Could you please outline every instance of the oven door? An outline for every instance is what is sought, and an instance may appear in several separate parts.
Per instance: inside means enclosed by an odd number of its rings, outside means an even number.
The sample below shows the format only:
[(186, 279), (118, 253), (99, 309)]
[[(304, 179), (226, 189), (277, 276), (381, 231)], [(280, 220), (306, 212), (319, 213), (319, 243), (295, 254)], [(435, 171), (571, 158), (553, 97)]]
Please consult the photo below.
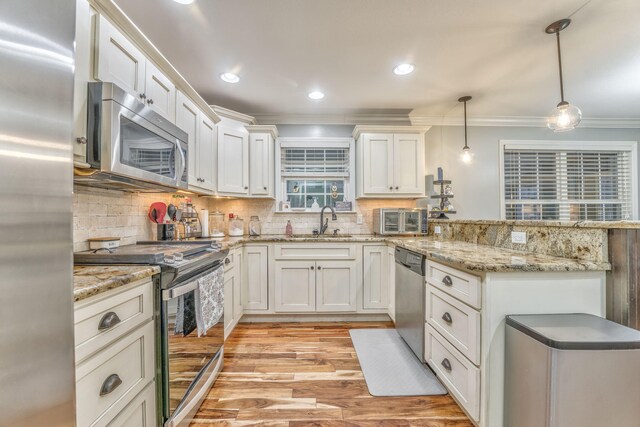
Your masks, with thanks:
[[(104, 100), (102, 105), (101, 126), (102, 156), (101, 168), (103, 172), (108, 172), (146, 181), (178, 188), (187, 188), (187, 161), (188, 147), (186, 141), (182, 141), (145, 118), (113, 100)], [(153, 115), (157, 120), (164, 121), (159, 116)]]
[(403, 221), (402, 219), (403, 228), (402, 232), (406, 234), (417, 234), (421, 232), (421, 210), (407, 210), (403, 212)]
[(198, 279), (210, 275), (217, 269), (223, 286), (223, 267), (220, 263), (216, 268), (209, 269), (181, 283), (162, 291), (161, 318), (162, 374), (162, 409), (165, 426), (188, 426), (222, 367), (224, 335), (223, 299), (215, 302), (220, 304), (220, 310), (216, 316), (219, 320), (203, 335), (199, 337), (195, 311), (196, 297), (198, 290)]

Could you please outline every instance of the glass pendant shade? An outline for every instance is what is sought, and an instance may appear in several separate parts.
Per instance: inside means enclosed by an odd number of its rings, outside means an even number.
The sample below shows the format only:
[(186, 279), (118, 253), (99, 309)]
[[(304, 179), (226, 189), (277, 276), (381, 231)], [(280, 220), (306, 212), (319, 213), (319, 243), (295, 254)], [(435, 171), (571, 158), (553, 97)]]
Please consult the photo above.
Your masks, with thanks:
[(463, 149), (461, 157), (462, 162), (468, 164), (472, 162), (473, 156), (471, 152), (471, 149), (467, 146), (463, 148)]
[(547, 119), (547, 127), (555, 132), (560, 132), (573, 130), (580, 123), (582, 115), (581, 110), (577, 107), (564, 101), (557, 105), (551, 113), (551, 114)]

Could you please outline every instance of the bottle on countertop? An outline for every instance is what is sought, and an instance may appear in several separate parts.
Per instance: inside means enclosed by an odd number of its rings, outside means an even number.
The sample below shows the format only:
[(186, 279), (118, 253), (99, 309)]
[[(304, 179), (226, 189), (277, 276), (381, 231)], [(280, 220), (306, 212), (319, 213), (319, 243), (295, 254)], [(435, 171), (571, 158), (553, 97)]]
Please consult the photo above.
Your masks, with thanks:
[(292, 225), (290, 220), (288, 220), (286, 225), (285, 232), (286, 236), (291, 237), (292, 237), (293, 233), (293, 230)]

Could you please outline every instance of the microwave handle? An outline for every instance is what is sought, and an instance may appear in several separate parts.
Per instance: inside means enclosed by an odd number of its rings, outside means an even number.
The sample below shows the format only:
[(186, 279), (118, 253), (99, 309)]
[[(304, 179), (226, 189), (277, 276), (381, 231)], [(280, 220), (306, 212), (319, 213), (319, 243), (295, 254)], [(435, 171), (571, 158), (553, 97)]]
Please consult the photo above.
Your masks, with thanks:
[(177, 142), (176, 140), (176, 145), (177, 149), (180, 154), (181, 161), (180, 168), (179, 172), (177, 173), (176, 180), (180, 180), (182, 177), (187, 166), (186, 163), (186, 159), (185, 154), (182, 148), (179, 139)]

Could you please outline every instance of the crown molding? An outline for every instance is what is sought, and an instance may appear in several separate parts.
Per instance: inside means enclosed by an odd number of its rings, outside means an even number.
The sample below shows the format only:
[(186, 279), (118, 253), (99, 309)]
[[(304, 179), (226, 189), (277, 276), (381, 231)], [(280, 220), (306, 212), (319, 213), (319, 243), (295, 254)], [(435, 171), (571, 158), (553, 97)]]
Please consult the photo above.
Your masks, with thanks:
[(250, 133), (267, 133), (271, 135), (274, 139), (278, 137), (279, 133), (277, 127), (274, 125), (246, 125), (245, 127), (248, 131)]
[(238, 121), (249, 125), (253, 125), (257, 124), (256, 119), (252, 116), (245, 114), (219, 106), (215, 105), (210, 106), (215, 113), (222, 117)]
[(265, 114), (257, 113), (253, 115), (259, 123), (270, 124), (316, 124), (331, 125), (346, 124), (350, 125), (379, 124), (411, 125), (408, 114), (271, 114), (267, 113)]
[(427, 132), (432, 126), (404, 126), (382, 125), (356, 125), (354, 129), (352, 134), (353, 138), (357, 140), (362, 133), (383, 133), (406, 134), (417, 134), (415, 133), (423, 134)]
[[(546, 127), (546, 117), (520, 116), (485, 116), (483, 117), (471, 117), (467, 119), (468, 126), (486, 126), (531, 127)], [(583, 118), (578, 127), (587, 128), (640, 128), (640, 118)], [(464, 121), (462, 117), (428, 116), (414, 115), (409, 115), (412, 125), (431, 126), (464, 126)]]

